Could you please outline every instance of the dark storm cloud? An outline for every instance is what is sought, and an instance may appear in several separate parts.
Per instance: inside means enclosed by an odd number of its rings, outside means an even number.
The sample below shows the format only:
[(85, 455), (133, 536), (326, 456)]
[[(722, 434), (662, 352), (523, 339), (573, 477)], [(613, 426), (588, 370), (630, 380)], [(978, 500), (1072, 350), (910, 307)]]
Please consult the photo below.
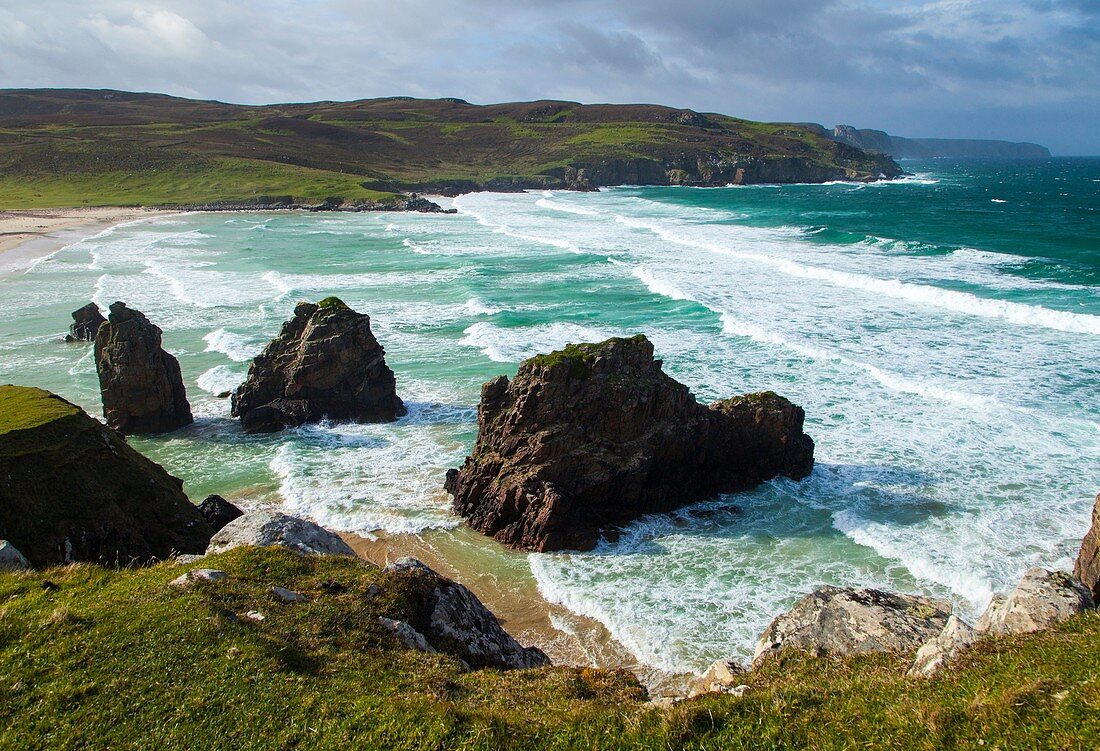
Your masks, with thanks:
[(353, 98), (385, 95), (458, 96), (478, 102), (555, 97), (585, 101), (648, 101), (757, 118), (846, 122), (916, 136), (993, 137), (1041, 141), (1062, 152), (1100, 152), (1100, 0), (930, 0), (926, 2), (888, 2), (884, 0), (621, 0), (511, 0), (405, 0), (193, 0), (189, 2), (106, 0), (16, 2), (0, 0), (0, 85), (108, 87), (149, 90), (246, 102)]

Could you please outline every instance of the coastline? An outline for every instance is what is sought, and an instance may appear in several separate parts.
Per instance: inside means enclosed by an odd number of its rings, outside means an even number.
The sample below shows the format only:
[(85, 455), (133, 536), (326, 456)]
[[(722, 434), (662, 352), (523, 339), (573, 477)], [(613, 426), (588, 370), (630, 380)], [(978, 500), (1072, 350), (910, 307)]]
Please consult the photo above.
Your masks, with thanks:
[(92, 208), (18, 210), (0, 211), (0, 277), (27, 270), (37, 261), (67, 246), (124, 222), (178, 213), (173, 211), (138, 207), (96, 207)]

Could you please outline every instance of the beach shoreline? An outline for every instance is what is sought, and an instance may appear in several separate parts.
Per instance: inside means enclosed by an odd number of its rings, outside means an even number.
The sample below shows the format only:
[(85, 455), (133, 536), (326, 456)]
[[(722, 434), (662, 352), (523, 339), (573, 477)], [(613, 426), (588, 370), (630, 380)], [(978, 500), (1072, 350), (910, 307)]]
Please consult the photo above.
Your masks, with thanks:
[(36, 262), (69, 245), (125, 222), (179, 213), (167, 210), (136, 207), (95, 207), (91, 208), (16, 210), (0, 211), (0, 277), (27, 270)]

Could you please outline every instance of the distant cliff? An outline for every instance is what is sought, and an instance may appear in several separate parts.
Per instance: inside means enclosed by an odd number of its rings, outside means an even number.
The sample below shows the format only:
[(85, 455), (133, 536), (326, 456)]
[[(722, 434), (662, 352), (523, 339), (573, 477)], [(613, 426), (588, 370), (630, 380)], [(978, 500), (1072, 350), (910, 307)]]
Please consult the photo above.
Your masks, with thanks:
[(848, 125), (837, 125), (831, 130), (815, 124), (803, 124), (826, 138), (869, 152), (885, 154), (897, 159), (949, 157), (949, 158), (1048, 158), (1052, 155), (1046, 147), (1033, 143), (978, 139), (908, 138), (892, 135), (880, 130), (868, 129), (858, 129)]

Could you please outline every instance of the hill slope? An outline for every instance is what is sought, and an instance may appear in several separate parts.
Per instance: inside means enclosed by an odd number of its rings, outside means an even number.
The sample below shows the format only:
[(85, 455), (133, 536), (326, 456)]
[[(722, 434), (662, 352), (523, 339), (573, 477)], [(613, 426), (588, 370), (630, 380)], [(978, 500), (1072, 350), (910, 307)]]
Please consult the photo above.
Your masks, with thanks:
[[(142, 569), (113, 570), (87, 565), (0, 576), (0, 751), (70, 748), (154, 749), (511, 749), (719, 748), (776, 749), (1090, 748), (1100, 736), (1100, 612), (1088, 612), (1049, 632), (982, 642), (936, 680), (906, 679), (912, 655), (876, 655), (845, 661), (787, 654), (744, 677), (753, 688), (742, 698), (726, 695), (701, 698), (660, 710), (644, 703), (644, 692), (629, 674), (593, 669), (465, 670), (456, 658), (407, 650), (378, 623), (379, 615), (407, 619), (414, 596), (400, 577), (351, 559), (301, 557), (276, 549), (241, 548), (188, 565), (169, 562)], [(196, 565), (223, 569), (229, 578), (180, 589), (167, 583)], [(274, 585), (308, 596), (307, 602), (282, 603), (271, 593)]]
[(262, 196), (287, 195), (310, 202), (338, 196), (349, 202), (392, 199), (397, 192), (557, 187), (583, 189), (624, 183), (714, 185), (767, 182), (817, 182), (838, 179), (869, 180), (901, 174), (890, 157), (865, 152), (794, 124), (767, 124), (652, 105), (590, 105), (553, 101), (478, 106), (454, 99), (424, 100), (393, 98), (343, 102), (249, 106), (183, 99), (155, 94), (83, 90), (0, 90), (0, 208), (122, 204), (169, 205), (254, 200)]

